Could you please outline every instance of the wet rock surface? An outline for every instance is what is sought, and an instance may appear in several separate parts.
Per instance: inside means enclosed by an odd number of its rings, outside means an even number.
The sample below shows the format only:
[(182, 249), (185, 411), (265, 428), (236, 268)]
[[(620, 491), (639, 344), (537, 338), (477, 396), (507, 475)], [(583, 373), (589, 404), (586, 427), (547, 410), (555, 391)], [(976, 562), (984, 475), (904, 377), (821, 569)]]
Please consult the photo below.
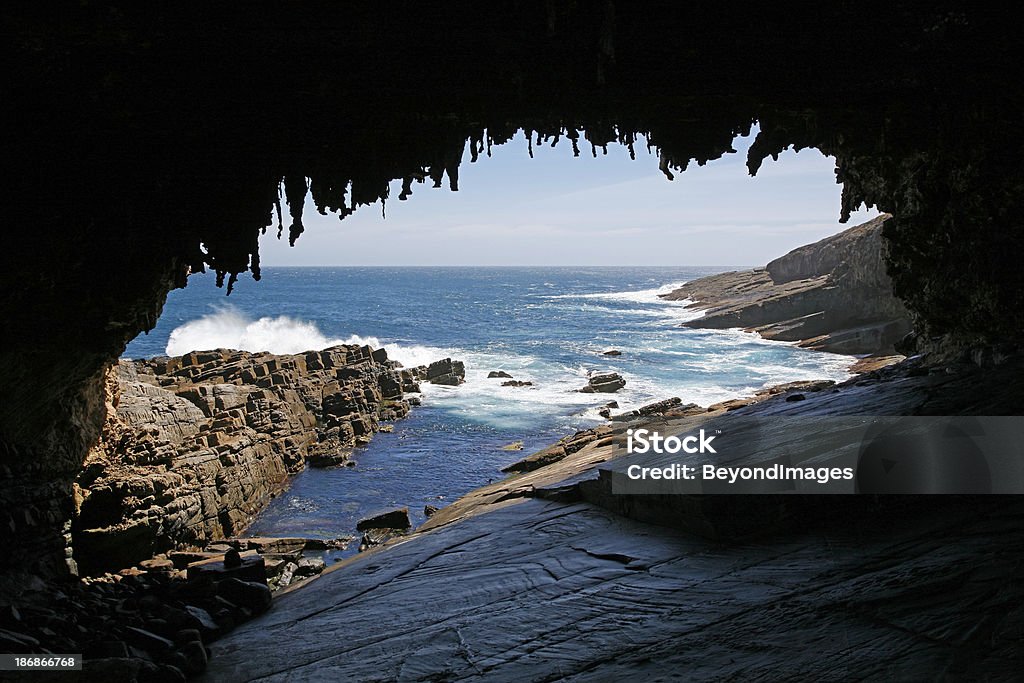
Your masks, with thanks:
[(692, 300), (691, 307), (706, 311), (704, 316), (683, 324), (688, 327), (717, 329), (739, 327), (755, 331), (765, 338), (783, 341), (796, 341), (807, 348), (849, 354), (892, 354), (894, 345), (911, 331), (910, 314), (893, 293), (893, 283), (886, 271), (882, 231), (890, 216), (883, 216), (815, 243), (801, 247), (771, 262), (763, 269), (724, 273), (694, 280), (661, 297), (670, 300)]
[(100, 443), (93, 449), (77, 482), (77, 509), (72, 538), (76, 561), (85, 574), (118, 569), (173, 548), (203, 545), (212, 540), (237, 535), (272, 497), (287, 487), (288, 478), (308, 464), (318, 466), (347, 464), (352, 449), (365, 444), (390, 421), (407, 416), (410, 407), (404, 395), (418, 391), (420, 379), (465, 373), (461, 363), (449, 359), (430, 368), (404, 369), (389, 361), (384, 350), (352, 345), (292, 355), (278, 355), (219, 350), (144, 361), (121, 361), (114, 371), (110, 412)]

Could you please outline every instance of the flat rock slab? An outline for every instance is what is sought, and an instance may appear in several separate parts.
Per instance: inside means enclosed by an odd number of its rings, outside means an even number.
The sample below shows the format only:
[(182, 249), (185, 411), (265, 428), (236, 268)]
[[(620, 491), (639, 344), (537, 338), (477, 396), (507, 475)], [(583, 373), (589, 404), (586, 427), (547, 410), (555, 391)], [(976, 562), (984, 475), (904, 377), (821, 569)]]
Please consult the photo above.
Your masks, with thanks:
[(266, 583), (266, 571), (264, 558), (253, 549), (239, 554), (240, 563), (236, 566), (228, 566), (223, 556), (191, 563), (187, 568), (187, 575), (190, 580), (197, 579), (203, 576), (210, 576), (217, 581), (229, 578)]
[(495, 506), (348, 561), (304, 588), (279, 597), (271, 611), (215, 643), (204, 681), (633, 680), (678, 673), (683, 679), (933, 679), (943, 676), (1012, 680), (1018, 670), (1024, 614), (1024, 585), (1017, 569), (1024, 558), (1024, 505), (1012, 501), (977, 519), (955, 514), (898, 519), (877, 532), (807, 534), (757, 543), (716, 543), (625, 519), (594, 506), (523, 499)]

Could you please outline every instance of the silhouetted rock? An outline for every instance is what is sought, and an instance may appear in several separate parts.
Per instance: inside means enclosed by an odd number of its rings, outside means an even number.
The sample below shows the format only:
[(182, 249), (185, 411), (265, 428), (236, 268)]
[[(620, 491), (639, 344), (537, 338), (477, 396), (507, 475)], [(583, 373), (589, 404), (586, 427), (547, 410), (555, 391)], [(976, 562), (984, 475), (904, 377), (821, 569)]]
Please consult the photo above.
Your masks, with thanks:
[(503, 378), (512, 379), (512, 375), (504, 371), (499, 370), (497, 371), (492, 371), (488, 373), (488, 378)]
[(403, 507), (377, 514), (359, 521), (356, 526), (357, 531), (362, 531), (370, 529), (409, 529), (412, 525), (409, 517), (408, 508)]

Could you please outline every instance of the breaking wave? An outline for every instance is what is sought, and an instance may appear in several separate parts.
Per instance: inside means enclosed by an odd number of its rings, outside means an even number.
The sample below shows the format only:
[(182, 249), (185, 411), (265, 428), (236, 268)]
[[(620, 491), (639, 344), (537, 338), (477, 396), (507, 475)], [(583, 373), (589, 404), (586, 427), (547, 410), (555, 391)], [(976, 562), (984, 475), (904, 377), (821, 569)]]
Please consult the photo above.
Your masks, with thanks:
[(353, 335), (346, 337), (331, 337), (323, 334), (316, 323), (287, 316), (252, 318), (232, 307), (224, 307), (216, 311), (180, 325), (170, 333), (165, 352), (171, 356), (179, 356), (194, 351), (224, 348), (256, 352), (268, 352), (278, 354), (293, 354), (311, 350), (319, 350), (343, 344), (367, 345), (387, 349), (389, 357), (409, 367), (426, 364), (452, 355), (454, 350), (418, 345), (402, 345), (394, 343), (382, 343), (378, 338)]

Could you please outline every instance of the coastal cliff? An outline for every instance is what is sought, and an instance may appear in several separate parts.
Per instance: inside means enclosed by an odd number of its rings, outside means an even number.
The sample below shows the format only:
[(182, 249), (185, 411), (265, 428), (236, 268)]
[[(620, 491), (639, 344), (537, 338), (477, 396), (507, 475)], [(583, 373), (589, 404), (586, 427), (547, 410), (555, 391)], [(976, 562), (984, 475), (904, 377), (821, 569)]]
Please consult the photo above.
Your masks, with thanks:
[(121, 569), (175, 547), (200, 545), (240, 533), (269, 500), (287, 487), (289, 476), (307, 466), (344, 465), (354, 447), (366, 444), (385, 422), (406, 416), (422, 381), (457, 384), (464, 373), (461, 363), (449, 360), (405, 370), (381, 349), (351, 345), (291, 355), (221, 350), (190, 353), (182, 357), (120, 362), (109, 371), (106, 382), (107, 418), (99, 443), (92, 449), (75, 484), (76, 513), (72, 527), (74, 558), (83, 574)]
[(809, 245), (802, 246), (770, 262), (763, 268), (718, 274), (689, 282), (663, 297), (668, 300), (691, 300), (691, 307), (706, 311), (702, 317), (684, 323), (686, 327), (718, 329), (740, 327), (753, 331), (768, 339), (794, 342), (811, 349), (850, 354), (892, 354), (896, 343), (911, 331), (910, 313), (894, 295), (892, 282), (886, 271), (883, 226), (892, 217), (883, 215), (875, 219)]

